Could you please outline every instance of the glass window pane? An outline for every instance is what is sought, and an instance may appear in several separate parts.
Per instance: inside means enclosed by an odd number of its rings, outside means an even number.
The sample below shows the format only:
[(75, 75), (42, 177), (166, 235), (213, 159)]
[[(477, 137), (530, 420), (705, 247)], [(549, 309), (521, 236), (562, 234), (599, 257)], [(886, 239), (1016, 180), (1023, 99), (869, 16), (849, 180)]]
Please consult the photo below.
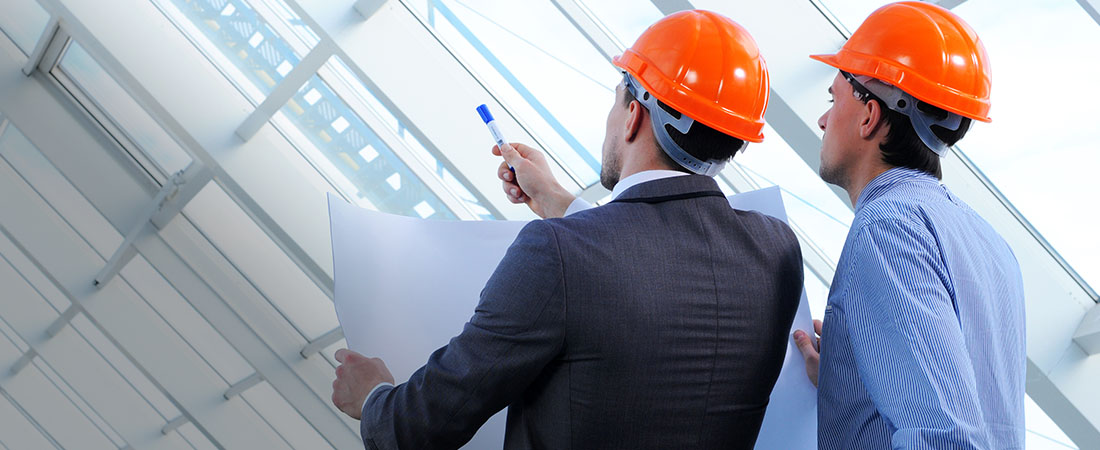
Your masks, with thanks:
[(597, 182), (607, 113), (614, 101), (614, 87), (621, 79), (618, 72), (548, 0), (521, 2), (494, 0), (419, 0), (410, 2), (414, 8), (469, 68), (477, 74), (509, 109), (584, 186)]
[(586, 6), (600, 22), (604, 24), (624, 48), (631, 46), (644, 30), (664, 16), (651, 1), (601, 0), (591, 0), (583, 1), (577, 0)]
[(982, 171), (1044, 237), (1092, 287), (1100, 286), (1100, 237), (1095, 232), (1095, 207), (1089, 207), (1089, 198), (1100, 192), (1100, 179), (1094, 175), (1100, 159), (1095, 143), (1100, 141), (1100, 127), (1096, 125), (1095, 99), (1100, 99), (1100, 58), (1100, 26), (1073, 0), (1017, 0), (1007, 1), (969, 0), (953, 10), (975, 28), (985, 44), (994, 68), (992, 123), (976, 123), (958, 146)]
[(763, 143), (749, 145), (744, 152), (735, 156), (732, 162), (738, 165), (762, 187), (777, 185), (782, 189), (785, 204), (792, 223), (803, 229), (834, 263), (838, 259), (853, 216), (851, 210), (790, 147), (775, 130), (766, 124), (764, 132), (765, 138)]
[(408, 167), (320, 77), (315, 75), (306, 83), (273, 120), (316, 167), (331, 178), (341, 180), (334, 183), (351, 198), (355, 199), (363, 206), (389, 212), (424, 218), (456, 219), (455, 215), (443, 203)]
[(4, 2), (3, 12), (0, 16), (0, 29), (25, 53), (29, 55), (33, 50), (45, 27), (49, 20), (49, 14), (34, 0), (10, 0)]
[(293, 45), (282, 37), (268, 21), (251, 3), (243, 0), (153, 0), (204, 52), (254, 103), (260, 103), (316, 43), (316, 39), (303, 39), (296, 33)]
[(391, 131), (400, 137), (409, 151), (415, 157), (424, 165), (432, 169), (434, 173), (450, 191), (461, 199), (465, 207), (480, 219), (487, 220), (494, 219), (493, 215), (469, 189), (410, 131), (408, 125), (404, 123), (371, 92), (352, 72), (342, 59), (335, 57), (321, 71), (322, 79), (329, 79), (345, 88), (352, 95), (343, 97), (355, 110), (368, 114), (374, 114)]
[[(191, 161), (191, 157), (178, 144), (77, 42), (72, 41), (61, 59), (58, 69), (71, 80), (82, 93), (89, 98), (100, 111), (106, 114), (123, 135), (121, 138), (127, 139), (137, 146), (143, 153), (153, 159), (164, 175), (169, 175), (185, 168)], [(154, 172), (156, 168), (145, 168)]]

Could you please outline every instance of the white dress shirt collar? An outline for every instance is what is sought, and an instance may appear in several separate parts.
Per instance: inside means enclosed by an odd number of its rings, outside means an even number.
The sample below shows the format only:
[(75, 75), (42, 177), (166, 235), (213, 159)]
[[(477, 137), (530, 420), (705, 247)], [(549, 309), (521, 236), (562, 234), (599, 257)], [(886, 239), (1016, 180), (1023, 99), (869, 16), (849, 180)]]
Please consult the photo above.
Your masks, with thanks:
[(623, 192), (632, 187), (645, 182), (666, 178), (689, 175), (688, 173), (674, 170), (647, 170), (632, 174), (620, 180), (613, 188), (611, 198), (613, 200), (617, 199)]

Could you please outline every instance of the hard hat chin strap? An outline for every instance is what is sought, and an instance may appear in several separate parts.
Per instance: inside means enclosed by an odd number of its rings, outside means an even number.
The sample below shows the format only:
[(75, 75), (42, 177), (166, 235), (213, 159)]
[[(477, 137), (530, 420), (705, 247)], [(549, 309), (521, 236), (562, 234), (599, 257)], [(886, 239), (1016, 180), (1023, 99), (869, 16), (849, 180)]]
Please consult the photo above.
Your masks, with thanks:
[[(670, 125), (682, 134), (687, 134), (695, 122), (692, 118), (682, 113), (680, 118), (676, 118), (659, 105), (657, 99), (646, 91), (630, 74), (624, 72), (624, 83), (627, 90), (649, 111), (654, 132), (660, 148), (673, 160), (683, 167), (694, 173), (714, 177), (725, 167), (726, 161), (722, 160), (711, 160), (703, 161), (691, 155), (680, 147), (672, 138), (665, 125)], [(744, 145), (739, 150), (744, 149)]]
[(948, 145), (932, 131), (931, 126), (939, 126), (952, 131), (957, 131), (961, 124), (962, 116), (948, 111), (946, 118), (939, 118), (920, 110), (917, 106), (919, 100), (897, 87), (868, 76), (849, 74), (842, 72), (849, 81), (854, 81), (875, 96), (882, 100), (885, 106), (908, 117), (917, 135), (927, 147), (941, 157), (946, 153)]

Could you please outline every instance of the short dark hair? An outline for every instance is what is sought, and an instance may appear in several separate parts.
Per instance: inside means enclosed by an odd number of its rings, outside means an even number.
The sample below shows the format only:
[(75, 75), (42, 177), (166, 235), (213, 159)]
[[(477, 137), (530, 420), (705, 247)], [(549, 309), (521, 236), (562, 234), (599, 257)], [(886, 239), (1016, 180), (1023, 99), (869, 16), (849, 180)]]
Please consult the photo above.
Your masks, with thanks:
[[(703, 161), (715, 160), (725, 161), (733, 158), (737, 151), (743, 147), (744, 141), (716, 130), (699, 122), (695, 122), (686, 134), (681, 133), (668, 123), (665, 127), (673, 141), (689, 154)], [(666, 164), (676, 170), (688, 171), (670, 157), (662, 149), (659, 153)], [(674, 117), (678, 119), (683, 115), (659, 100), (658, 105)], [(638, 99), (628, 90), (624, 90), (624, 107)]]
[[(891, 166), (908, 168), (921, 171), (942, 180), (942, 172), (939, 155), (932, 151), (918, 136), (908, 116), (888, 108), (885, 102), (861, 86), (852, 83), (859, 94), (858, 98), (865, 104), (870, 101), (877, 101), (884, 114), (884, 120), (888, 127), (887, 135), (883, 142), (879, 145), (883, 162)], [(965, 136), (971, 125), (972, 119), (963, 117), (958, 130), (952, 130), (936, 125), (931, 126), (932, 132), (948, 146), (952, 146)], [(949, 113), (945, 110), (925, 102), (917, 100), (917, 109), (938, 119), (945, 119)], [(853, 78), (846, 77), (851, 84)]]

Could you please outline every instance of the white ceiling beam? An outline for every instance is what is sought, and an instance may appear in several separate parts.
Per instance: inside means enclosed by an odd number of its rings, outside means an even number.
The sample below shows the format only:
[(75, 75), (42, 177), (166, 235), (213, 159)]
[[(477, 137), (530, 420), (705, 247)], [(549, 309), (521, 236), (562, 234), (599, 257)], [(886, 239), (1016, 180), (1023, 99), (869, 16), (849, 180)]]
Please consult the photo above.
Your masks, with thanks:
[[(248, 406), (240, 402), (211, 403), (210, 398), (221, 399), (229, 386), (211, 373), (208, 365), (143, 301), (121, 279), (96, 290), (88, 277), (104, 263), (101, 257), (89, 257), (86, 242), (96, 242), (95, 235), (76, 239), (76, 243), (61, 238), (72, 235), (61, 220), (19, 193), (34, 191), (5, 184), (0, 202), (22, 213), (17, 217), (5, 215), (0, 224), (10, 230), (11, 239), (26, 248), (23, 253), (43, 260), (35, 266), (52, 278), (54, 286), (68, 295), (72, 304), (86, 305), (86, 316), (181, 410), (210, 441), (222, 445), (259, 445), (279, 448), (285, 445)], [(335, 446), (344, 447), (360, 442), (356, 433), (327, 401), (332, 366), (319, 357), (305, 362), (296, 355), (302, 344), (301, 335), (267, 311), (245, 311), (247, 322), (196, 274), (211, 270), (234, 286), (218, 285), (218, 291), (234, 297), (232, 301), (272, 307), (253, 287), (187, 220), (171, 220), (161, 232), (178, 245), (170, 248), (157, 233), (135, 241), (135, 248), (174, 285), (212, 325), (256, 367), (279, 393)], [(132, 205), (147, 201), (154, 193), (145, 190), (146, 179), (133, 174), (133, 169), (111, 154), (120, 151), (96, 135), (97, 130), (83, 127), (78, 106), (58, 102), (40, 80), (21, 78), (21, 85), (9, 86), (6, 79), (0, 79), (0, 95), (5, 113), (34, 142), (80, 194), (118, 228), (128, 225), (140, 214)], [(57, 186), (39, 183), (35, 188), (48, 192), (60, 192)], [(242, 434), (253, 435), (265, 444), (240, 441)], [(181, 229), (189, 229), (187, 240), (180, 242)], [(230, 130), (225, 138), (235, 139)], [(73, 155), (72, 148), (84, 149)], [(265, 333), (262, 339), (254, 329)], [(188, 263), (180, 259), (193, 256)]]
[[(134, 45), (131, 32), (144, 34), (143, 27), (153, 27), (149, 34), (162, 33), (165, 28), (154, 25), (166, 20), (151, 3), (132, 1), (129, 7), (119, 6), (119, 11), (126, 11), (128, 15), (114, 15), (109, 20), (96, 11), (96, 5), (75, 0), (40, 0), (41, 6), (64, 23), (64, 30), (75, 37), (89, 54), (174, 138), (187, 153), (211, 171), (214, 179), (226, 192), (318, 286), (331, 299), (333, 295), (331, 270), (321, 266), (320, 260), (332, 264), (327, 236), (320, 240), (313, 227), (310, 233), (296, 232), (296, 240), (284, 226), (305, 227), (300, 222), (317, 219), (317, 215), (301, 213), (305, 210), (324, 209), (311, 204), (303, 206), (296, 196), (280, 195), (265, 204), (281, 206), (280, 217), (287, 220), (277, 221), (241, 183), (239, 179), (229, 174), (218, 158), (231, 159), (234, 166), (246, 166), (255, 170), (251, 164), (242, 163), (243, 149), (226, 142), (223, 136), (205, 138), (219, 143), (216, 149), (222, 153), (216, 158), (161, 100), (170, 99), (194, 109), (199, 104), (194, 96), (183, 93), (173, 80), (188, 79), (193, 85), (209, 72), (200, 67), (190, 68), (201, 73), (197, 78), (188, 78), (160, 64), (148, 63), (163, 57), (164, 48)], [(187, 111), (199, 114), (205, 123), (221, 124), (216, 114), (234, 113), (234, 109)], [(280, 188), (293, 191), (303, 182), (287, 178)], [(110, 48), (122, 54), (127, 61), (134, 60), (133, 64), (124, 64), (101, 39), (111, 42)], [(131, 70), (157, 72), (140, 81)], [(257, 175), (269, 186), (273, 171)], [(310, 241), (312, 251), (307, 251), (299, 241)], [(258, 156), (258, 160), (273, 158), (268, 147), (266, 155)], [(157, 85), (159, 96), (149, 90), (152, 85)], [(211, 96), (220, 100), (226, 99), (211, 92)], [(274, 170), (275, 166), (269, 162), (266, 168)], [(128, 20), (124, 27), (118, 22), (124, 19)], [(243, 174), (239, 171), (233, 171), (239, 178)], [(317, 205), (323, 205), (324, 201), (315, 201)], [(228, 155), (226, 149), (235, 150)]]
[[(487, 103), (492, 111), (503, 109), (507, 114), (496, 114), (497, 121), (508, 140), (532, 143), (534, 147), (549, 149), (526, 125), (502, 105), (488, 84), (462, 62), (426, 24), (401, 1), (388, 1), (365, 22), (348, 21), (348, 0), (341, 2), (313, 0), (300, 1), (288, 0), (287, 4), (323, 38), (332, 38), (339, 46), (338, 54), (352, 72), (409, 130), (436, 157), (489, 209), (507, 219), (530, 219), (536, 217), (525, 206), (511, 204), (500, 192), (500, 184), (494, 173), (501, 160), (488, 153), (492, 143), (473, 110), (478, 104)], [(557, 162), (555, 155), (550, 151), (551, 169), (570, 191), (579, 192), (584, 187), (574, 175)], [(381, 40), (399, 41), (401, 45), (368, 45)], [(408, 53), (416, 53), (418, 58), (407, 58)], [(444, 82), (440, 74), (450, 75)], [(425, 102), (425, 98), (439, 100)]]
[(252, 138), (259, 130), (263, 126), (269, 122), (274, 114), (280, 110), (299, 90), (329, 60), (334, 53), (333, 44), (327, 40), (322, 40), (303, 58), (294, 67), (274, 88), (260, 104), (247, 117), (236, 130), (236, 135), (246, 141)]
[(51, 17), (36, 43), (35, 47), (29, 56), (27, 61), (22, 70), (25, 75), (30, 76), (41, 64), (49, 46), (59, 28), (59, 20), (55, 17)]
[(222, 396), (227, 400), (228, 400), (240, 395), (245, 391), (255, 386), (264, 381), (264, 379), (262, 375), (258, 373), (253, 373), (253, 374), (238, 382), (230, 386)]
[(584, 4), (577, 0), (551, 0), (555, 6), (593, 46), (608, 62), (612, 63), (612, 58), (621, 54), (624, 48), (623, 44), (616, 39), (612, 33), (596, 19)]
[(81, 311), (77, 304), (70, 304), (62, 313), (62, 314), (49, 325), (46, 330), (46, 335), (50, 337), (55, 337), (65, 326), (69, 324), (76, 315)]
[(1082, 320), (1074, 334), (1074, 341), (1083, 350), (1090, 355), (1095, 355), (1100, 354), (1100, 304), (1092, 307)]
[(38, 356), (37, 351), (32, 348), (23, 353), (10, 368), (9, 373), (14, 376), (20, 373), (25, 368)]
[(171, 420), (164, 425), (160, 430), (161, 434), (166, 435), (176, 430), (180, 427), (189, 422), (189, 420), (184, 416), (180, 416)]
[(389, 0), (357, 0), (354, 6), (355, 10), (365, 19), (369, 19)]
[(342, 328), (339, 327), (330, 331), (308, 343), (301, 349), (299, 353), (303, 358), (307, 358), (318, 353), (324, 349), (344, 339), (344, 334)]
[(948, 9), (951, 9), (964, 3), (967, 0), (936, 0), (931, 2)]
[(1081, 6), (1093, 19), (1100, 26), (1100, 0), (1077, 0)]
[(135, 255), (134, 242), (155, 229), (163, 228), (212, 179), (212, 174), (200, 162), (192, 162), (186, 169), (176, 173), (161, 187), (153, 198), (144, 208), (138, 220), (126, 235), (123, 241), (94, 279), (94, 284), (101, 288), (113, 278)]

